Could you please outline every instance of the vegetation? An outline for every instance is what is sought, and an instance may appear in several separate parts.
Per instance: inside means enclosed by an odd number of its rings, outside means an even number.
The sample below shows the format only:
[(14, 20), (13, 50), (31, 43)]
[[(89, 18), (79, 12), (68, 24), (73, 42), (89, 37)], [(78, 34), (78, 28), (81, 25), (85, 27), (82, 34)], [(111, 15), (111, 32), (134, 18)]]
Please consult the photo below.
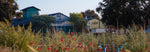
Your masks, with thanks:
[(52, 34), (49, 32), (46, 33), (46, 36), (41, 36), (42, 33), (39, 32), (37, 33), (32, 32), (31, 28), (31, 24), (28, 28), (29, 29), (24, 29), (24, 27), (16, 26), (18, 27), (10, 26), (9, 22), (3, 23), (5, 22), (0, 22), (0, 30), (1, 28), (0, 35), (0, 52), (1, 50), (4, 51), (27, 52), (33, 51), (34, 52), (62, 52), (66, 51), (73, 52), (88, 52), (105, 51), (104, 48), (106, 48), (106, 51), (122, 51), (141, 52), (148, 52), (150, 49), (150, 42), (149, 44), (150, 38), (149, 40), (150, 35), (146, 34), (141, 28), (141, 30), (137, 30), (136, 26), (134, 29), (127, 30), (128, 33), (124, 34), (120, 34), (120, 35), (113, 33), (115, 34), (110, 33), (106, 33), (96, 36), (91, 33), (88, 35), (83, 34), (85, 33), (79, 34), (76, 33), (66, 34), (62, 32), (56, 32)]
[(16, 2), (14, 1), (16, 0), (0, 0), (0, 21), (4, 21), (4, 19), (11, 20), (12, 18), (16, 16), (16, 11), (18, 8), (18, 6)]
[(83, 15), (85, 19), (85, 17), (89, 18), (93, 18), (100, 19), (99, 15), (98, 17), (98, 14), (95, 13), (94, 10), (86, 10), (85, 12), (81, 12)]
[(72, 23), (74, 30), (74, 31), (78, 32), (82, 32), (82, 30), (85, 26), (86, 28), (86, 22), (82, 14), (80, 13), (71, 13), (70, 15), (70, 19), (68, 20)]
[(132, 26), (132, 24), (139, 24), (145, 26), (143, 25), (148, 25), (148, 18), (150, 17), (149, 13), (150, 15), (150, 8), (149, 10), (150, 6), (150, 1), (148, 0), (102, 0), (104, 1), (99, 3), (99, 7), (95, 10), (97, 10), (97, 12), (101, 13), (102, 17), (103, 17), (102, 20), (105, 24), (106, 22), (106, 25), (114, 25), (115, 27), (120, 26), (129, 27), (127, 26)]
[(24, 29), (26, 28), (18, 26), (14, 27), (15, 26), (10, 26), (10, 24), (7, 20), (6, 22), (0, 22), (0, 46), (3, 46), (8, 47), (22, 51), (28, 50), (27, 45), (31, 43), (30, 42), (38, 43), (41, 36), (39, 35), (41, 35), (39, 31), (39, 33), (36, 33), (32, 32), (31, 25), (27, 28), (29, 29)]
[(46, 15), (42, 15), (40, 16), (36, 16), (32, 17), (32, 27), (33, 25), (32, 29), (34, 30), (38, 30), (37, 31), (41, 29), (45, 29), (46, 31), (46, 28), (50, 28), (48, 29), (52, 28), (51, 25), (51, 23), (55, 22), (55, 18), (51, 16)]

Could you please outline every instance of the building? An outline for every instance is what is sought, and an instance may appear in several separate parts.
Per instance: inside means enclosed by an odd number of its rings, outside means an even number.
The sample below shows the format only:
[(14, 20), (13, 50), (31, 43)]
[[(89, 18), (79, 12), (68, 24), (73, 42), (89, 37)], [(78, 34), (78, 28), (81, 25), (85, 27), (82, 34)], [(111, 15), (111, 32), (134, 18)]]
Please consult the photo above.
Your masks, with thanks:
[[(70, 22), (69, 21), (69, 17), (59, 12), (58, 13), (48, 14), (48, 16), (52, 16), (55, 17), (56, 21), (53, 23), (51, 23), (52, 27), (57, 31), (64, 31), (65, 33), (72, 32), (73, 27), (72, 26)], [(13, 26), (22, 25), (28, 26), (30, 23), (31, 21), (32, 23), (32, 17), (35, 16), (39, 16), (39, 11), (41, 10), (33, 6), (29, 7), (28, 7), (21, 10), (23, 13), (23, 17), (20, 19), (14, 19), (12, 20), (12, 24)]]
[(95, 18), (88, 20), (87, 24), (87, 28), (93, 33), (105, 33), (106, 31), (106, 29), (104, 25), (99, 19), (93, 19)]
[(69, 18), (71, 18), (59, 12), (57, 13), (49, 14), (49, 16), (51, 16), (55, 17), (56, 20), (55, 23), (50, 24), (55, 28), (56, 31), (64, 31), (65, 33), (70, 32), (74, 31), (73, 30), (73, 28), (70, 22), (69, 23)]
[(23, 10), (23, 17), (26, 18), (30, 18), (34, 16), (39, 16), (39, 11), (41, 10), (33, 6), (29, 7), (28, 7), (21, 10), (22, 12)]
[(31, 21), (33, 16), (39, 16), (39, 11), (41, 10), (33, 6), (29, 7), (28, 7), (21, 10), (23, 13), (23, 17), (20, 19), (16, 19), (16, 18), (12, 20), (12, 24), (13, 26), (22, 25), (28, 25)]

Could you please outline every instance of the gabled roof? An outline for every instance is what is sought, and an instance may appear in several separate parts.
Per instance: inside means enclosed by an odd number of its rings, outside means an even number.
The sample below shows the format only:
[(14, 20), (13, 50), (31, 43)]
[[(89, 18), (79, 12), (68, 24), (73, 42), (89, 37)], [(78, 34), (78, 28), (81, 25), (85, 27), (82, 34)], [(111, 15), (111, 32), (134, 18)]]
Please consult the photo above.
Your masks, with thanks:
[(40, 11), (41, 10), (33, 6), (30, 7), (28, 7), (21, 10), (21, 11), (25, 11), (30, 8), (34, 8)]
[(57, 14), (60, 14), (65, 16), (69, 18), (69, 17), (65, 15), (62, 13), (58, 12), (58, 13), (49, 14), (49, 16), (53, 16)]

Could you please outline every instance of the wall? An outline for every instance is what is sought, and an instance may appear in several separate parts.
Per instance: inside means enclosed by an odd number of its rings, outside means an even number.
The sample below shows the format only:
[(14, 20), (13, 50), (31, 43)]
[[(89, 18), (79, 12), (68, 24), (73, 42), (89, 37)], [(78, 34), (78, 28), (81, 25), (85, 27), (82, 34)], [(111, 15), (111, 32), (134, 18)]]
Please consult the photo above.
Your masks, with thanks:
[(61, 14), (55, 14), (57, 15), (52, 16), (56, 18), (56, 22), (61, 22), (70, 20), (69, 19), (69, 18)]
[(37, 9), (33, 8), (30, 8), (25, 11), (23, 11), (24, 13), (23, 17), (26, 18), (30, 18), (34, 16), (39, 15), (39, 13)]

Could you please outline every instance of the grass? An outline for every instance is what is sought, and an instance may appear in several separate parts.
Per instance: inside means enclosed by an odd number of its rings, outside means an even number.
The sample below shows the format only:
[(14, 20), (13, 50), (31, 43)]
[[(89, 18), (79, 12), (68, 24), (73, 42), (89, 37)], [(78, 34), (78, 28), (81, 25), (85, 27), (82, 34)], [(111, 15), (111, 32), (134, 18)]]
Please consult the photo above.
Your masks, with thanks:
[(0, 52), (100, 52), (105, 51), (104, 48), (106, 48), (106, 51), (111, 51), (111, 52), (115, 51), (115, 52), (119, 51), (134, 52), (148, 52), (150, 49), (150, 45), (149, 40), (150, 42), (149, 35), (145, 33), (143, 29), (137, 30), (136, 26), (133, 30), (127, 30), (128, 33), (126, 34), (119, 34), (121, 35), (111, 33), (107, 33), (101, 34), (97, 36), (96, 36), (91, 33), (88, 35), (87, 35), (84, 33), (65, 34), (64, 32), (56, 32), (52, 34), (53, 33), (47, 32), (45, 34), (43, 34), (47, 36), (40, 36), (44, 33), (38, 32), (39, 33), (34, 33), (31, 29), (31, 25), (27, 28), (29, 29), (24, 29), (24, 27), (17, 26), (17, 27), (12, 26), (11, 27), (9, 22), (3, 23), (5, 22), (0, 22)]

